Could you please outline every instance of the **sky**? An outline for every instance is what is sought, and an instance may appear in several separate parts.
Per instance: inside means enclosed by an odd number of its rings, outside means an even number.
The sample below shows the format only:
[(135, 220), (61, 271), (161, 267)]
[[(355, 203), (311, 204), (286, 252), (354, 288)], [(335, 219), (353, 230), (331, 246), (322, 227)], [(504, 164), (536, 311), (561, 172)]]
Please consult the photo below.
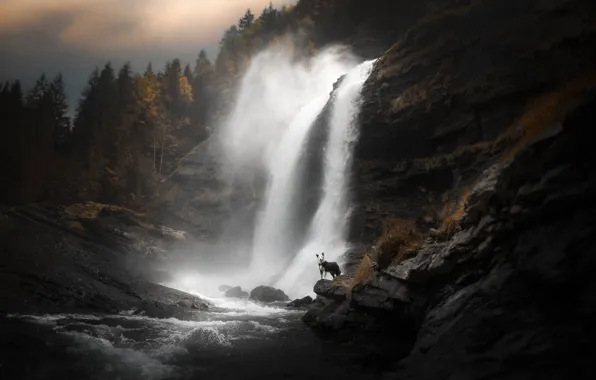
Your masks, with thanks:
[[(35, 79), (43, 72), (52, 77), (61, 71), (64, 75), (70, 102), (75, 103), (93, 68), (110, 60), (116, 68), (129, 60), (137, 71), (142, 71), (150, 60), (156, 67), (161, 67), (168, 60), (179, 58), (184, 62), (193, 63), (200, 49), (206, 49), (211, 59), (215, 59), (218, 49), (218, 43), (224, 31), (241, 17), (249, 7), (257, 16), (269, 4), (270, 0), (0, 0), (0, 81), (11, 79), (21, 79), (25, 87), (31, 86)], [(296, 0), (273, 0), (274, 6), (296, 3)]]

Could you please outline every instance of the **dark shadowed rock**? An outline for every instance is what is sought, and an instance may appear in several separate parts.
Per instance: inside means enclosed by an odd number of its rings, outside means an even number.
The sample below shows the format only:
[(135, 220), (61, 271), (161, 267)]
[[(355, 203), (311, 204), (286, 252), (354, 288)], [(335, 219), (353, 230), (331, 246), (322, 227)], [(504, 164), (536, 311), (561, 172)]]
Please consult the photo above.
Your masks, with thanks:
[(426, 245), (415, 257), (404, 261), (397, 265), (388, 267), (384, 272), (398, 279), (413, 283), (424, 283), (430, 279), (431, 275), (429, 269), (432, 263), (448, 245), (447, 241), (443, 243), (435, 243)]
[(470, 227), (478, 223), (480, 216), (486, 213), (486, 209), (491, 197), (495, 194), (497, 190), (496, 188), (501, 170), (501, 165), (493, 165), (482, 174), (479, 180), (473, 188), (467, 200), (466, 211), (462, 219), (461, 225), (464, 228)]
[(237, 286), (229, 289), (225, 292), (225, 297), (236, 298), (246, 298), (248, 297), (248, 293), (242, 290), (241, 287)]
[[(119, 215), (117, 219), (111, 214), (90, 215), (89, 210), (110, 209), (109, 205), (76, 205), (82, 213), (72, 213), (69, 219), (64, 220), (64, 210), (36, 205), (24, 206), (7, 215), (12, 222), (13, 229), (0, 228), (0, 250), (5, 253), (0, 256), (0, 312), (57, 312), (82, 311), (114, 314), (132, 310), (138, 314), (163, 318), (174, 317), (180, 319), (192, 318), (197, 310), (206, 310), (211, 304), (199, 297), (151, 282), (153, 273), (145, 268), (152, 262), (151, 257), (146, 257), (126, 234), (120, 234), (103, 227), (117, 225), (116, 220), (123, 223), (119, 226), (125, 233), (131, 229), (141, 236), (143, 223), (132, 220), (124, 227), (125, 216)], [(75, 227), (69, 226), (68, 222), (76, 217), (82, 222)], [(95, 228), (91, 235), (90, 228)]]
[(288, 304), (287, 306), (289, 307), (298, 308), (308, 306), (312, 304), (313, 300), (311, 296), (307, 296), (300, 299), (296, 299)]
[(338, 301), (342, 301), (346, 299), (346, 293), (347, 289), (342, 285), (335, 282), (331, 280), (321, 279), (315, 285), (313, 291), (318, 295), (326, 298), (332, 300)]
[(268, 303), (280, 301), (289, 301), (290, 299), (282, 290), (278, 289), (268, 286), (259, 286), (251, 291), (250, 295), (250, 299), (262, 302)]
[(357, 284), (353, 287), (351, 296), (352, 302), (360, 306), (373, 309), (382, 309), (389, 310), (402, 309), (419, 302), (411, 290), (404, 282), (397, 278), (384, 274), (380, 274), (371, 278), (363, 283)]

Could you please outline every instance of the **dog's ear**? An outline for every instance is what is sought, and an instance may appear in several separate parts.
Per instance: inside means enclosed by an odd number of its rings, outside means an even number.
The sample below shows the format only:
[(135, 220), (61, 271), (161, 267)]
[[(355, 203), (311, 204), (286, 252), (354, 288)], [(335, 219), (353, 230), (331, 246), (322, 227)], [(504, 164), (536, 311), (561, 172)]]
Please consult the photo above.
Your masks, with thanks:
[(319, 254), (316, 254), (317, 259), (319, 259)]
[(324, 251), (321, 255), (321, 256), (324, 260)]

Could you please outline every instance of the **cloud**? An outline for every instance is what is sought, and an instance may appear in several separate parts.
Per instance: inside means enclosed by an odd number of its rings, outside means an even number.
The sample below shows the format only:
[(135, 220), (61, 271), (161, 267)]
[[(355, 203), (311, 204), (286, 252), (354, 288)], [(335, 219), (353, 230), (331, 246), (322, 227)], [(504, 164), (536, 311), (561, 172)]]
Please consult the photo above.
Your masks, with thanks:
[[(224, 31), (239, 19), (247, 8), (251, 8), (256, 15), (269, 4), (269, 0), (0, 0), (0, 83), (7, 79), (21, 79), (25, 87), (31, 87), (38, 76), (42, 73), (52, 76), (60, 72), (64, 74), (68, 92), (73, 108), (93, 68), (111, 61), (116, 68), (129, 60), (135, 70), (143, 70), (148, 62), (152, 62), (156, 68), (164, 65), (166, 61), (176, 58), (192, 64), (200, 49), (206, 49), (212, 59), (217, 52), (218, 43)], [(273, 0), (274, 6), (294, 3), (298, 0)]]
[[(13, 34), (47, 25), (48, 20), (59, 18), (63, 21), (59, 30), (53, 31), (62, 44), (102, 52), (111, 52), (129, 48), (138, 49), (153, 45), (174, 44), (178, 45), (199, 44), (211, 44), (218, 41), (223, 31), (228, 25), (235, 23), (245, 9), (250, 8), (257, 14), (268, 4), (269, 0), (229, 0), (223, 1), (203, 0), (12, 0), (1, 0), (0, 5), (0, 36)], [(292, 3), (292, 0), (281, 0), (273, 3)]]

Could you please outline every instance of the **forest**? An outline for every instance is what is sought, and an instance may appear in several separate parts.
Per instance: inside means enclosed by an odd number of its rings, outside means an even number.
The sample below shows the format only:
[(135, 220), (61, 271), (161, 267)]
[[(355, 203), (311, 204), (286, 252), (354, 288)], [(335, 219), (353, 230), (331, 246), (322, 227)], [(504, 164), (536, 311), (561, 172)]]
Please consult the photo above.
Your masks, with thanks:
[(68, 117), (69, 101), (65, 91), (63, 74), (50, 79), (43, 73), (30, 90), (25, 91), (18, 80), (10, 80), (0, 85), (0, 118), (4, 132), (0, 145), (0, 203), (19, 204), (43, 201), (64, 203), (88, 200), (119, 204), (137, 209), (158, 196), (157, 187), (176, 166), (177, 161), (208, 136), (230, 100), (234, 87), (253, 54), (279, 38), (289, 29), (297, 25), (293, 7), (277, 9), (270, 4), (257, 17), (250, 9), (233, 25), (226, 30), (220, 42), (220, 52), (213, 63), (202, 49), (193, 64), (183, 64), (178, 58), (170, 60), (162, 69), (156, 69), (149, 63), (143, 72), (134, 72), (129, 63), (116, 69), (109, 62), (93, 70), (77, 103), (74, 117)]
[[(356, 50), (378, 50), (367, 36), (377, 35), (377, 45), (385, 46), (381, 39), (392, 40), (398, 26), (391, 17), (392, 9), (398, 7), (400, 2), (389, 4), (383, 0), (371, 0), (365, 7), (357, 0), (299, 0), (295, 6), (275, 8), (271, 3), (256, 15), (249, 8), (222, 36), (217, 57), (212, 61), (202, 49), (193, 63), (184, 63), (175, 57), (162, 68), (155, 68), (149, 63), (143, 72), (134, 72), (129, 63), (117, 69), (108, 63), (91, 71), (86, 87), (78, 99), (67, 99), (64, 88), (65, 76), (50, 78), (42, 74), (32, 89), (24, 89), (17, 79), (0, 82), (0, 127), (5, 130), (0, 145), (0, 202), (8, 205), (47, 201), (65, 204), (81, 201), (93, 201), (122, 205), (137, 210), (159, 196), (159, 185), (177, 167), (177, 162), (199, 143), (208, 137), (229, 106), (240, 78), (255, 53), (276, 43), (294, 48), (298, 56), (307, 56), (328, 43), (345, 41)], [(77, 106), (72, 119), (68, 114), (70, 104)]]

